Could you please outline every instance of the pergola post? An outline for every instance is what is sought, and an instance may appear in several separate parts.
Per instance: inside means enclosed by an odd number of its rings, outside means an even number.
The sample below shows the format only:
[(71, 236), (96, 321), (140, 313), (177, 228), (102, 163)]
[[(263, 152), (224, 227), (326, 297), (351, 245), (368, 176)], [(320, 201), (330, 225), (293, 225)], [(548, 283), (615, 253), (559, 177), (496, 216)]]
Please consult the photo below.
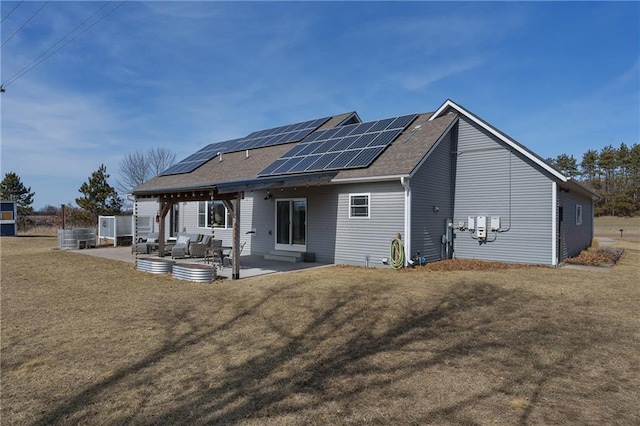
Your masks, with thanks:
[(158, 252), (159, 257), (165, 257), (165, 218), (168, 213), (171, 209), (174, 203), (170, 201), (164, 201), (160, 200), (160, 213), (158, 233), (159, 233), (158, 240), (159, 254)]
[(240, 279), (239, 269), (240, 271), (240, 258), (239, 260), (240, 252), (240, 208), (242, 193), (237, 193), (235, 200), (233, 203), (229, 200), (223, 200), (223, 203), (228, 210), (231, 211), (233, 219), (232, 232), (232, 280)]

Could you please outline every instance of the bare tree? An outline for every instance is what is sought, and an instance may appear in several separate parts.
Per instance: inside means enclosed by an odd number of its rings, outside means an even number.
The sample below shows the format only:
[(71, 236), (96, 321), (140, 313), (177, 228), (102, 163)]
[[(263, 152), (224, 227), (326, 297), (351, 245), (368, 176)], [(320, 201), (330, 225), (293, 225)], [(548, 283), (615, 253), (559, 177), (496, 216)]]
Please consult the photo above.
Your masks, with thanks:
[(148, 165), (150, 172), (150, 177), (156, 176), (174, 164), (176, 160), (176, 154), (165, 148), (155, 147), (151, 147), (148, 151), (147, 155)]
[(117, 189), (122, 193), (129, 193), (136, 187), (162, 172), (175, 163), (176, 154), (165, 148), (153, 147), (146, 151), (138, 151), (126, 154), (119, 165), (119, 170), (120, 178), (116, 182)]

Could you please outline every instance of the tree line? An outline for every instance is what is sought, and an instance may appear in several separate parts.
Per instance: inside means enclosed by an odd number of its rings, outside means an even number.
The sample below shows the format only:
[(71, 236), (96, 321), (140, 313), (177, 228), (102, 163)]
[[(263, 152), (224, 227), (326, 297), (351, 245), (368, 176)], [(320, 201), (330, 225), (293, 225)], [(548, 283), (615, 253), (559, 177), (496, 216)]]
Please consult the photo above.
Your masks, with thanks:
[[(594, 189), (602, 197), (595, 203), (595, 216), (640, 216), (640, 145), (636, 143), (631, 146), (622, 143), (617, 147), (608, 145), (598, 151), (591, 149), (584, 153), (580, 162), (572, 155), (561, 154), (554, 158), (545, 159), (548, 163), (566, 175), (571, 177)], [(69, 203), (66, 207), (71, 224), (95, 224), (99, 215), (116, 215), (122, 213), (125, 200), (118, 195), (118, 190), (122, 193), (127, 193), (175, 163), (175, 154), (165, 148), (152, 148), (145, 152), (141, 151), (127, 154), (120, 163), (117, 189), (108, 183), (109, 175), (104, 164), (100, 166), (79, 189), (81, 196), (75, 199), (77, 209)], [(14, 172), (8, 172), (0, 184), (0, 198), (4, 200), (13, 200), (17, 202), (19, 227), (24, 229), (28, 224), (27, 217), (33, 213), (32, 203), (35, 193), (21, 181), (20, 177)], [(39, 213), (44, 214), (60, 214), (60, 209), (53, 206), (46, 206)]]
[[(79, 189), (81, 196), (75, 199), (76, 208), (69, 203), (64, 206), (65, 210), (66, 223), (70, 226), (95, 226), (99, 215), (122, 215), (126, 200), (118, 194), (118, 190), (124, 194), (130, 193), (134, 188), (155, 176), (175, 163), (175, 154), (168, 149), (153, 147), (146, 151), (139, 151), (127, 154), (121, 161), (119, 165), (119, 178), (116, 183), (117, 188), (110, 185), (108, 181), (110, 177), (104, 164), (100, 165), (96, 171), (92, 173), (87, 182), (82, 183)], [(35, 193), (21, 181), (20, 177), (14, 172), (8, 172), (0, 183), (0, 199), (5, 200), (16, 201), (18, 217), (18, 228), (24, 230), (38, 224), (32, 217), (34, 213), (32, 205)], [(55, 216), (61, 216), (61, 209), (56, 206), (47, 205), (38, 211), (39, 215)]]
[(583, 154), (580, 163), (573, 155), (561, 154), (554, 159), (547, 159), (548, 163), (566, 175), (572, 177), (590, 187), (600, 194), (601, 198), (595, 203), (595, 216), (636, 216), (640, 214), (640, 145), (636, 143), (631, 146), (622, 143), (617, 147), (608, 145), (598, 151), (590, 149)]

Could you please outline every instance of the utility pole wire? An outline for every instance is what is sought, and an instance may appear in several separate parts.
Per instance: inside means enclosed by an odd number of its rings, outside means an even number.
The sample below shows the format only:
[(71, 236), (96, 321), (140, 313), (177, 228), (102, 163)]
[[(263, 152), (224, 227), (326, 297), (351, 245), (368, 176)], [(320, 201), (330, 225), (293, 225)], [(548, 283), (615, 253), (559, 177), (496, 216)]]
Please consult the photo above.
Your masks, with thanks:
[(21, 0), (7, 15), (0, 20), (0, 23), (4, 22), (4, 20), (10, 16), (24, 1), (25, 0)]
[(2, 86), (6, 88), (7, 86), (15, 81), (42, 63), (47, 59), (52, 56), (70, 43), (89, 30), (98, 23), (125, 4), (129, 0), (124, 0), (117, 6), (112, 9), (96, 21), (79, 33), (70, 39), (65, 43), (47, 55), (43, 57), (42, 56), (44, 53), (39, 56), (40, 60), (35, 60), (15, 74), (3, 83), (2, 82)]
[(18, 75), (25, 71), (32, 65), (38, 61), (51, 51), (63, 41), (70, 36), (107, 6), (109, 5), (109, 2), (105, 2), (105, 4), (96, 11), (77, 26), (72, 30), (49, 47), (38, 56), (14, 74), (14, 76)]
[(47, 0), (29, 19), (10, 36), (0, 45), (1, 48), (18, 33), (27, 24), (49, 3), (49, 0)]

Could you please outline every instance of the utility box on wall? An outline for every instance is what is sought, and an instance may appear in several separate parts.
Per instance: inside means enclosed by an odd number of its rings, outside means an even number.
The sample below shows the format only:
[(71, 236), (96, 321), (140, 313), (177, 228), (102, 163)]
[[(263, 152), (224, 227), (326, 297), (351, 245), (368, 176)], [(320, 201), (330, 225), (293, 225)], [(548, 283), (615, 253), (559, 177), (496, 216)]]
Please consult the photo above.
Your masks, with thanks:
[(487, 225), (486, 216), (480, 216), (476, 217), (476, 237), (479, 239), (486, 239), (487, 235)]
[(17, 205), (16, 201), (0, 201), (0, 236), (13, 236), (17, 235)]

